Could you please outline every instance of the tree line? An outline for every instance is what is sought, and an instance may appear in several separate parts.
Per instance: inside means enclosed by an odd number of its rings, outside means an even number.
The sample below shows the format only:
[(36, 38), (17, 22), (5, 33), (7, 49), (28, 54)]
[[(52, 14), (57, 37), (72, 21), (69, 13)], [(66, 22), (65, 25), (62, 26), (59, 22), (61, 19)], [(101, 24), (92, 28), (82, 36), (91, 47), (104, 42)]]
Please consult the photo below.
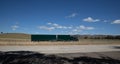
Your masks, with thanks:
[(75, 37), (79, 39), (120, 39), (120, 35), (76, 35), (73, 37)]

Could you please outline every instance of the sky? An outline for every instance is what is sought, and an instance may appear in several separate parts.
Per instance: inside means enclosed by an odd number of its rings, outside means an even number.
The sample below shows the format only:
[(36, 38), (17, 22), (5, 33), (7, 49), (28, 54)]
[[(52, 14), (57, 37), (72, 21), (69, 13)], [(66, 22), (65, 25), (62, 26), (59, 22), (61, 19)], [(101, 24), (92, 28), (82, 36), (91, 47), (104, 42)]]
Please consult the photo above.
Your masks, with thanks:
[(120, 35), (120, 0), (0, 0), (0, 32), (9, 33), (18, 33), (37, 34), (78, 34), (82, 35), (87, 34), (94, 35), (94, 34), (113, 35)]

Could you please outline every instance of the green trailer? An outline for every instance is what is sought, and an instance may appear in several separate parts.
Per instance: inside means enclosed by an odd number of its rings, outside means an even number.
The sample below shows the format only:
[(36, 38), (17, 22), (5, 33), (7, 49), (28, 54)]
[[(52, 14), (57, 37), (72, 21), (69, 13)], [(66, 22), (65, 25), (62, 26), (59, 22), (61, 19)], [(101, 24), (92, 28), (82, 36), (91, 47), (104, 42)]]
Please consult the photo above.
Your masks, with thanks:
[(56, 40), (56, 35), (31, 35), (31, 41), (51, 41)]
[(78, 39), (70, 35), (31, 35), (31, 41), (78, 41)]

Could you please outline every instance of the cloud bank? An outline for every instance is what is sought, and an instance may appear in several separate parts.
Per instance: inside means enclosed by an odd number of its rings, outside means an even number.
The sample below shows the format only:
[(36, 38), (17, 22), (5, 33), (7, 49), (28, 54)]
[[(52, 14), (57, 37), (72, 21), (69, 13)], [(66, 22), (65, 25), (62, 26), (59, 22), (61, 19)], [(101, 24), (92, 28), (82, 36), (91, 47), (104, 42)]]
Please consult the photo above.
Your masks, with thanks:
[(82, 31), (90, 30), (94, 30), (96, 28), (89, 26), (82, 25), (76, 26), (66, 26), (55, 23), (53, 23), (49, 22), (48, 24), (47, 22), (47, 25), (37, 27), (40, 28), (38, 29), (51, 31), (58, 29), (61, 29), (61, 32), (64, 33), (73, 34), (78, 33)]

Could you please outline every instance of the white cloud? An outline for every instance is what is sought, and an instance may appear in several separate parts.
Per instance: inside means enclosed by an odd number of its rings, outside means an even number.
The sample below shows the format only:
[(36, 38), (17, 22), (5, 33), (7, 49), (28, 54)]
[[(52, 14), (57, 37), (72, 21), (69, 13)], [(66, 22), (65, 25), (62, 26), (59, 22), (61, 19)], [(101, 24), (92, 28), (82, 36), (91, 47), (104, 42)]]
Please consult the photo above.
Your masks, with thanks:
[(56, 28), (62, 28), (64, 27), (55, 23), (51, 25), (54, 26)]
[(102, 22), (106, 22), (105, 23), (109, 21), (105, 20)]
[(110, 24), (120, 24), (120, 20), (115, 20)]
[(74, 29), (71, 31), (76, 32), (81, 32), (83, 30), (79, 29)]
[(79, 28), (84, 30), (85, 29), (87, 28), (83, 25), (79, 25), (81, 26)]
[(88, 18), (83, 19), (83, 21), (90, 22), (96, 22), (101, 20), (98, 19), (93, 19), (92, 17), (88, 17)]
[(66, 28), (71, 29), (74, 27), (70, 26)]
[(73, 13), (69, 15), (64, 18), (72, 18), (78, 15), (77, 13)]
[(38, 26), (39, 29), (47, 30), (52, 31), (50, 30), (61, 29), (72, 29), (74, 27), (70, 26), (65, 26), (54, 23), (49, 22), (49, 23), (46, 24), (48, 25)]
[(50, 25), (53, 23), (50, 22), (46, 24)]
[(71, 29), (73, 27), (69, 26), (64, 26), (54, 23), (46, 23), (49, 25), (57, 29)]
[(49, 30), (50, 31), (56, 29), (54, 27), (50, 27), (44, 26), (40, 26), (37, 28), (45, 30)]
[(74, 33), (75, 32), (79, 31), (77, 29), (73, 29)]
[(87, 30), (92, 30), (96, 28), (93, 27), (81, 25), (79, 26), (74, 27), (76, 26), (70, 26), (72, 25), (68, 26), (60, 25), (56, 23), (46, 23), (48, 24), (44, 26), (40, 26), (37, 28), (41, 29), (46, 30), (52, 31), (50, 30), (61, 29), (65, 29), (61, 32), (64, 33), (73, 33), (74, 34), (75, 33), (76, 34), (82, 31)]
[(87, 27), (83, 25), (79, 25), (81, 26), (79, 28), (83, 30), (92, 30), (96, 28), (92, 27)]
[(12, 30), (15, 30), (20, 27), (16, 25), (12, 25), (14, 26), (11, 26)]
[(92, 27), (89, 27), (82, 25), (76, 27), (72, 30), (73, 34), (75, 31), (76, 33), (86, 30), (92, 30), (96, 28)]
[(42, 30), (46, 30), (50, 31), (55, 30), (59, 30), (61, 31), (57, 33), (62, 33), (73, 34), (77, 34), (81, 33), (85, 31), (89, 32), (89, 30), (94, 30), (95, 28), (91, 26), (87, 26), (83, 25), (75, 26), (70, 25), (66, 26), (67, 25), (61, 25), (56, 23), (52, 23), (50, 22), (45, 25), (37, 27)]

